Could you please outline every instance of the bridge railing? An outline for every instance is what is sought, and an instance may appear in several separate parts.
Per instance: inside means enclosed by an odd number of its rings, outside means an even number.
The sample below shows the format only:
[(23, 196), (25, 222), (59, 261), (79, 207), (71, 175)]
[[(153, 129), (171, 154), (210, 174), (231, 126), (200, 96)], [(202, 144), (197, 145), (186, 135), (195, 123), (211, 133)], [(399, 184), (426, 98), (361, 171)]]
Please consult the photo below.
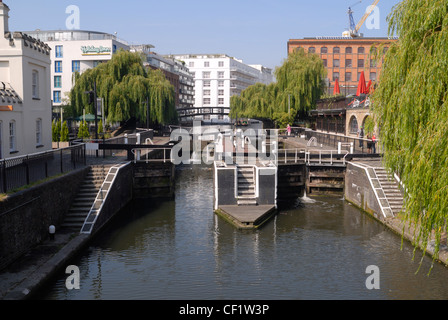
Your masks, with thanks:
[(132, 149), (131, 151), (134, 156), (134, 163), (141, 162), (149, 163), (160, 162), (166, 163), (169, 162), (173, 162), (172, 155), (172, 148), (159, 148), (155, 149), (151, 148), (140, 148), (136, 149)]
[(350, 152), (346, 150), (307, 150), (305, 153), (305, 163), (309, 165), (314, 164), (320, 164), (318, 165), (327, 164), (331, 165), (336, 164), (341, 164), (345, 165), (347, 157), (350, 153)]

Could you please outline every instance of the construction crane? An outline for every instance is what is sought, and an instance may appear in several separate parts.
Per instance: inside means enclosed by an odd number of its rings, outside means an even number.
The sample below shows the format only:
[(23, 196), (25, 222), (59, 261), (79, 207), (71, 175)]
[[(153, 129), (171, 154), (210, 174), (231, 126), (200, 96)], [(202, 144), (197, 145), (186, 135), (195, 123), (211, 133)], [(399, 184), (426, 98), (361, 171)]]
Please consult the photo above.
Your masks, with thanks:
[(362, 0), (358, 2), (349, 7), (348, 11), (350, 23), (350, 27), (349, 31), (343, 32), (343, 36), (347, 37), (350, 36), (354, 38), (360, 36), (359, 31), (362, 26), (373, 11), (378, 4), (380, 0), (375, 0), (371, 6), (370, 5), (369, 9), (364, 15), (358, 23), (359, 24), (355, 25), (352, 8), (353, 7), (358, 4), (362, 2)]

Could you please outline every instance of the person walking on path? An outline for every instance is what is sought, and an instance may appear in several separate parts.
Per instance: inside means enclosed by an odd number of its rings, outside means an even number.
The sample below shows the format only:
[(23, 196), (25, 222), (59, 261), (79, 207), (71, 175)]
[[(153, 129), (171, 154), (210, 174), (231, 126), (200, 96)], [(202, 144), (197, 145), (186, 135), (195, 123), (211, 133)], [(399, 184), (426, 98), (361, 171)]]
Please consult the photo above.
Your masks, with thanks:
[(373, 134), (372, 139), (372, 143), (373, 153), (376, 154), (376, 136), (377, 135)]
[(362, 140), (364, 137), (364, 130), (362, 126), (361, 125), (359, 132), (358, 130), (359, 146), (361, 148), (363, 148), (363, 140)]

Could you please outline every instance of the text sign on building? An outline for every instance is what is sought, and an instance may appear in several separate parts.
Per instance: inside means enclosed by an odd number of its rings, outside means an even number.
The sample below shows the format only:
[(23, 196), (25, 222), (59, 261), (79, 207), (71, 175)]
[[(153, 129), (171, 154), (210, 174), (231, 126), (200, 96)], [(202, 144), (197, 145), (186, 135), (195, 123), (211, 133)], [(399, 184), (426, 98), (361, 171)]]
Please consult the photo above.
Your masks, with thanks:
[(101, 46), (97, 47), (93, 46), (83, 46), (81, 47), (82, 55), (108, 55), (112, 53), (112, 49), (109, 47), (105, 47)]

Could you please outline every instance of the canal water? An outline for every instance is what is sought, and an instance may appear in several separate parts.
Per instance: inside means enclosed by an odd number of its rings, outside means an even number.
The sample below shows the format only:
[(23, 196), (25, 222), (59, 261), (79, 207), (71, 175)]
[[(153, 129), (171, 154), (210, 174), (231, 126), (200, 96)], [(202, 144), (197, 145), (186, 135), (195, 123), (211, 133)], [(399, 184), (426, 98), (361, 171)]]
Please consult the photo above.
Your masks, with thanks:
[[(424, 258), (420, 271), (416, 274), (421, 256), (418, 254), (413, 262), (413, 247), (405, 241), (401, 250), (401, 237), (340, 198), (325, 197), (312, 199), (304, 198), (290, 209), (284, 210), (259, 230), (243, 231), (237, 229), (213, 214), (213, 177), (211, 167), (187, 166), (177, 170), (176, 195), (175, 200), (163, 202), (133, 203), (94, 240), (89, 247), (71, 262), (80, 269), (80, 290), (67, 290), (65, 283), (68, 276), (62, 271), (39, 296), (39, 299), (62, 300), (234, 300), (357, 299), (391, 300), (396, 299), (448, 299), (448, 268), (436, 262), (429, 276), (427, 275), (432, 261), (429, 257)], [(367, 289), (366, 280), (372, 275), (365, 270), (372, 265), (379, 268), (379, 289)]]

